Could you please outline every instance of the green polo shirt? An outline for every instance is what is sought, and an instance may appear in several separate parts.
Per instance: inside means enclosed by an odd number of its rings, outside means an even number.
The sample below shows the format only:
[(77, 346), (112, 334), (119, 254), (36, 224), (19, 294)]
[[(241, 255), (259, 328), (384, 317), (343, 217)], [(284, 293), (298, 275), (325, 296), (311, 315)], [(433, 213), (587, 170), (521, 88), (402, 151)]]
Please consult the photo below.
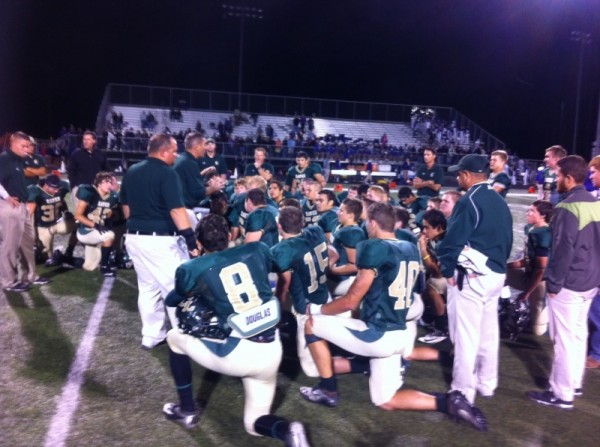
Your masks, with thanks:
[(28, 196), (25, 176), (23, 172), (24, 166), (24, 160), (8, 149), (0, 155), (0, 183), (6, 190), (10, 196), (17, 197), (22, 203), (26, 202)]
[(182, 188), (179, 176), (173, 169), (161, 160), (149, 157), (143, 161), (134, 165), (127, 171), (121, 186), (121, 203), (130, 207), (130, 215), (127, 225), (128, 231), (159, 232), (175, 232), (177, 229), (170, 215), (170, 210), (184, 207)]

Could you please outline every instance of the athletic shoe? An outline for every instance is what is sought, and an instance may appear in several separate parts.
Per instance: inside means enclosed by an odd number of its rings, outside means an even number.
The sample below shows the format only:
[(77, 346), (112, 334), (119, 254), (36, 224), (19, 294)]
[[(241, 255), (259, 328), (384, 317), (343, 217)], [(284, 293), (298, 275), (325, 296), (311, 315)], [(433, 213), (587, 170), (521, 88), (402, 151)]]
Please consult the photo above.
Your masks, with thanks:
[(166, 338), (156, 343), (152, 342), (151, 342), (148, 344), (144, 343), (144, 340), (142, 340), (141, 349), (148, 351), (150, 351), (159, 346), (166, 344), (167, 342)]
[(116, 270), (114, 270), (109, 266), (101, 266), (100, 269), (101, 274), (105, 277), (115, 277), (116, 275)]
[(316, 387), (300, 387), (300, 392), (303, 398), (311, 402), (323, 405), (329, 407), (336, 407), (339, 402), (339, 393), (337, 392), (331, 394), (327, 393), (320, 388)]
[(174, 403), (168, 403), (163, 406), (163, 413), (167, 419), (175, 422), (183, 426), (184, 428), (189, 429), (193, 428), (198, 425), (200, 418), (199, 411), (191, 412), (186, 412), (181, 409), (180, 406)]
[(288, 430), (285, 436), (284, 442), (286, 447), (310, 447), (310, 444), (308, 442), (303, 424), (297, 421), (295, 421), (290, 423)]
[(50, 283), (51, 281), (50, 279), (43, 277), (39, 277), (33, 281), (32, 284), (37, 285), (46, 285)]
[(60, 250), (55, 250), (50, 258), (45, 262), (45, 266), (47, 267), (51, 267), (56, 266), (62, 263), (63, 256)]
[(582, 388), (577, 388), (575, 389), (574, 390), (574, 396), (579, 397), (583, 396), (583, 392)]
[(470, 404), (464, 395), (459, 391), (455, 390), (447, 393), (447, 401), (448, 413), (452, 419), (458, 421), (462, 420), (473, 426), (476, 430), (484, 432), (488, 430), (488, 426), (487, 421), (483, 413), (476, 407)]
[(573, 409), (573, 401), (565, 401), (557, 398), (551, 390), (546, 391), (529, 391), (527, 394), (528, 397), (538, 403), (544, 405), (551, 406), (563, 409)]
[(419, 341), (424, 343), (433, 344), (438, 343), (448, 338), (448, 333), (444, 331), (438, 330), (437, 329), (432, 332), (422, 337), (417, 338)]
[(28, 291), (30, 289), (30, 285), (26, 283), (18, 282), (10, 286), (5, 287), (4, 290), (10, 292), (17, 292), (19, 293)]
[(588, 356), (586, 360), (586, 364), (585, 365), (586, 369), (595, 369), (600, 368), (600, 361), (590, 356)]

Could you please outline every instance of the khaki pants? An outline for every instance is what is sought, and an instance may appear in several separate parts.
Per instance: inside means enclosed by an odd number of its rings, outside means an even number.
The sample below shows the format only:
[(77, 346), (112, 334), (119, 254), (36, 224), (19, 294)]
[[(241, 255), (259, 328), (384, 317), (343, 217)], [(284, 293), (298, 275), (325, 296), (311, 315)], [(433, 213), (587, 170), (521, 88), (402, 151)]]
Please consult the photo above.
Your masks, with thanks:
[[(35, 259), (34, 254), (35, 234), (33, 221), (33, 217), (28, 214), (25, 204), (19, 204), (19, 206), (13, 208), (9, 203), (4, 200), (0, 200), (0, 225), (2, 228), (3, 237), (0, 243), (0, 274), (2, 287), (8, 287), (20, 281), (25, 282), (32, 282), (38, 278), (35, 269)], [(21, 278), (19, 278), (19, 264), (21, 267)]]

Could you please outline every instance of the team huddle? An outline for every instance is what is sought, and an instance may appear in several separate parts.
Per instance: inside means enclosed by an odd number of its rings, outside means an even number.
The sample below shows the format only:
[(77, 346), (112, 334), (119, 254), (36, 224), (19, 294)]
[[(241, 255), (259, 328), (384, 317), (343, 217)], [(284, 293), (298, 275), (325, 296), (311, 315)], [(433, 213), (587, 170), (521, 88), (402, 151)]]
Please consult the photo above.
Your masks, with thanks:
[[(199, 424), (202, 408), (194, 401), (191, 360), (221, 374), (242, 378), (245, 395), (244, 426), (248, 434), (277, 438), (289, 446), (309, 446), (304, 425), (270, 413), (283, 352), (279, 326), (286, 312), (295, 318), (298, 361), (304, 374), (315, 379), (315, 386), (299, 388), (299, 397), (318, 405), (334, 408), (344, 402), (336, 384), (341, 374), (368, 374), (370, 399), (380, 409), (437, 411), (486, 432), (489, 422), (475, 403), (477, 395), (491, 399), (498, 385), (500, 327), (498, 321), (499, 299), (505, 284), (522, 291), (514, 302), (530, 310), (522, 328), (542, 336), (548, 329), (556, 350), (548, 390), (528, 392), (528, 398), (545, 405), (573, 408), (573, 397), (581, 393), (586, 363), (595, 358), (600, 367), (600, 351), (587, 353), (587, 315), (600, 283), (598, 249), (600, 242), (600, 202), (581, 186), (588, 175), (588, 164), (579, 156), (569, 156), (557, 145), (546, 150), (547, 175), (541, 197), (528, 208), (524, 256), (508, 263), (513, 243), (512, 217), (505, 200), (511, 182), (504, 172), (506, 152), (494, 151), (490, 157), (469, 153), (447, 171), (456, 175), (460, 190), (441, 192), (443, 174), (434, 149), (427, 149), (411, 187), (400, 188), (396, 203), (387, 185), (355, 185), (338, 194), (327, 188), (321, 167), (300, 151), (283, 181), (278, 181), (262, 147), (255, 150), (255, 160), (230, 189), (222, 169), (225, 162), (215, 151), (214, 141), (192, 132), (185, 138), (185, 152), (177, 157), (177, 142), (167, 134), (155, 134), (149, 142), (147, 159), (130, 167), (119, 186), (115, 176), (98, 165), (92, 182), (75, 184), (73, 215), (64, 199), (70, 189), (54, 174), (27, 189), (26, 210), (35, 217), (35, 232), (48, 265), (71, 260), (77, 242), (85, 245), (83, 268), (111, 277), (116, 275), (115, 248), (130, 255), (138, 279), (138, 305), (142, 322), (142, 348), (150, 350), (167, 342), (178, 402), (163, 405), (164, 417), (190, 429)], [(432, 394), (402, 388), (404, 361), (440, 360), (441, 352), (427, 345), (449, 338), (453, 345), (451, 390)], [(54, 254), (52, 238), (55, 233), (71, 235), (65, 253)], [(1, 270), (4, 290), (20, 291), (24, 283)], [(600, 188), (600, 160), (598, 156), (589, 163), (592, 179)], [(430, 332), (415, 345), (418, 324), (426, 325)], [(21, 190), (1, 178), (10, 198)]]

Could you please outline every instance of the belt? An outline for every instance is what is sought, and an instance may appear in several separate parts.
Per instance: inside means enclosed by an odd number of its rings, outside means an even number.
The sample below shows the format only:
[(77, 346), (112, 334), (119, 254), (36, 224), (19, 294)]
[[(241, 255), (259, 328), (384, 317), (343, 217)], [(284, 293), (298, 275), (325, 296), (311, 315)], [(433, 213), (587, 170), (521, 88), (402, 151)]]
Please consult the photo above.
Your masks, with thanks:
[(126, 234), (133, 235), (154, 236), (178, 236), (178, 232), (162, 232), (158, 231), (154, 232), (150, 231), (133, 231), (127, 230)]
[(257, 343), (270, 343), (274, 341), (275, 341), (276, 335), (276, 329), (272, 328), (252, 337), (247, 338), (247, 340)]

